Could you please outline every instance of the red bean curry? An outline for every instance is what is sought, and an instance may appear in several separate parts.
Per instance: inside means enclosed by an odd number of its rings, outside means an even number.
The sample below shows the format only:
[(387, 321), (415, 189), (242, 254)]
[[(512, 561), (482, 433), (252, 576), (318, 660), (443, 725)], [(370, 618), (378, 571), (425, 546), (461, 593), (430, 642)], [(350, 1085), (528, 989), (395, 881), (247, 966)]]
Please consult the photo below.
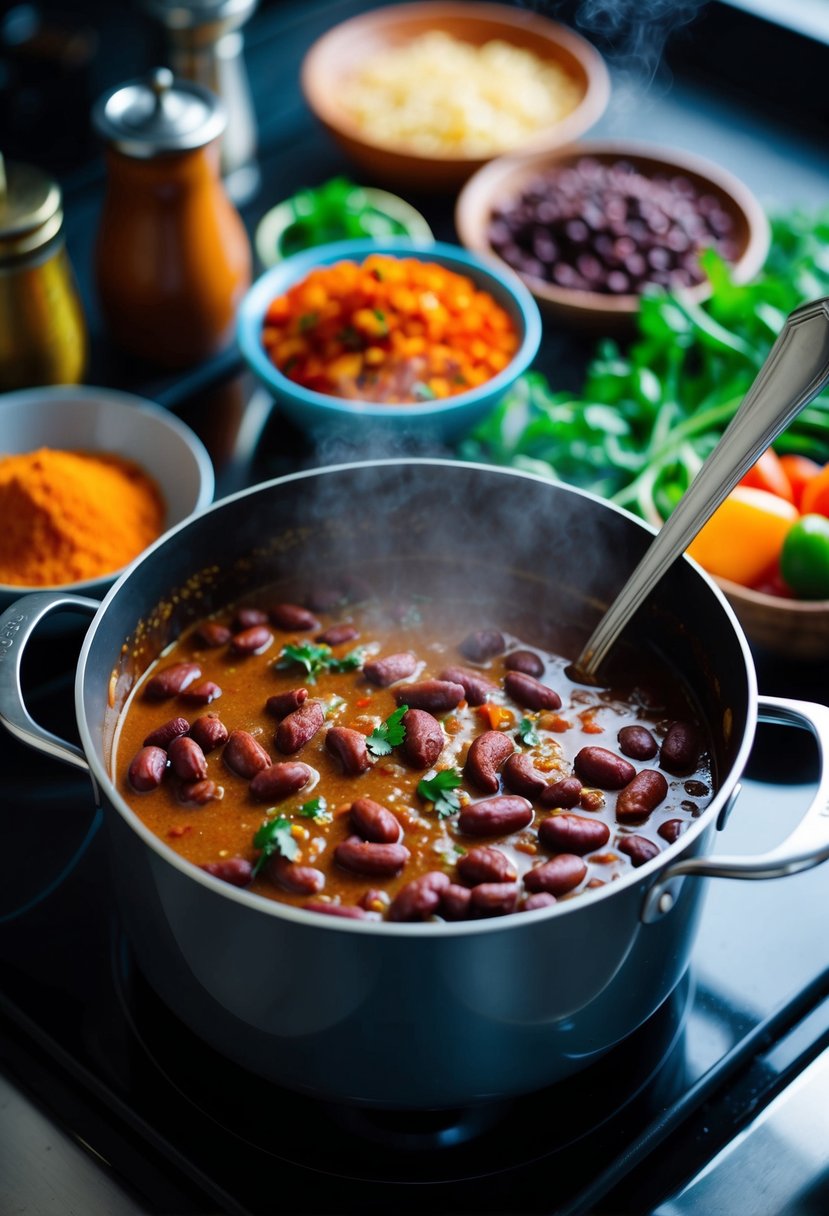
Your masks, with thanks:
[(711, 760), (705, 732), (674, 675), (637, 659), (612, 687), (591, 687), (570, 679), (567, 660), (536, 645), (531, 627), (513, 635), (500, 620), (480, 619), (483, 605), (418, 596), (406, 600), (331, 589), (292, 598), (273, 588), (192, 625), (141, 677), (122, 715), (113, 762), (118, 789), (145, 824), (179, 855), (219, 878), (270, 899), (338, 916), (391, 921), (460, 920), (509, 914), (569, 899), (613, 881), (656, 856), (678, 838), (712, 798)]

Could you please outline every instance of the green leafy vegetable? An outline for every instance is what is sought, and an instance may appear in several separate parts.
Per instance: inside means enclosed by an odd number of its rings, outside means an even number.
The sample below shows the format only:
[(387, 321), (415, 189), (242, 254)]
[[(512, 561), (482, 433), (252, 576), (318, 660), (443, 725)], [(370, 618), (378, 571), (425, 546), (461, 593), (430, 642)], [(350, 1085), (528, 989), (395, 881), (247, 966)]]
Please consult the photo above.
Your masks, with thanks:
[(375, 206), (369, 193), (342, 176), (333, 178), (319, 186), (298, 191), (285, 205), (292, 219), (279, 238), (279, 253), (284, 258), (301, 250), (335, 240), (364, 237), (373, 237), (380, 240), (393, 236), (408, 234), (407, 226), (403, 221)]
[[(658, 526), (670, 514), (741, 403), (789, 312), (805, 301), (829, 294), (829, 211), (813, 216), (797, 212), (771, 219), (772, 241), (764, 269), (750, 284), (735, 284), (728, 265), (711, 249), (701, 259), (712, 286), (712, 296), (702, 304), (654, 289), (642, 298), (637, 319), (638, 334), (626, 350), (610, 339), (599, 342), (588, 364), (581, 394), (557, 391), (539, 371), (524, 373), (491, 414), (459, 445), (458, 456), (523, 469), (590, 490), (630, 510)], [(829, 393), (825, 392), (802, 411), (774, 446), (778, 453), (798, 452), (823, 462), (829, 457)]]
[(402, 705), (391, 714), (382, 725), (375, 728), (367, 738), (366, 744), (369, 751), (374, 757), (379, 757), (389, 754), (393, 747), (402, 743), (406, 735), (406, 729), (402, 722), (402, 718), (408, 709), (408, 705)]
[(300, 817), (312, 819), (317, 822), (329, 822), (333, 815), (328, 811), (326, 799), (321, 795), (315, 798), (307, 801), (298, 808), (298, 813)]
[(459, 798), (453, 791), (462, 784), (460, 773), (453, 769), (440, 770), (432, 779), (423, 778), (418, 784), (417, 792), (424, 800), (433, 804), (435, 811), (440, 818), (446, 818), (459, 810), (460, 805)]
[(273, 819), (264, 820), (254, 836), (254, 847), (261, 851), (253, 870), (253, 876), (256, 877), (269, 858), (275, 854), (282, 856), (291, 862), (297, 856), (298, 846), (291, 833), (291, 825), (289, 820), (281, 815)]
[(540, 739), (536, 730), (535, 724), (531, 718), (523, 717), (516, 732), (521, 740), (528, 748), (540, 744)]
[(289, 644), (284, 647), (276, 663), (277, 668), (285, 669), (295, 664), (303, 666), (307, 674), (309, 683), (314, 683), (317, 675), (324, 671), (339, 673), (355, 670), (363, 664), (364, 652), (362, 648), (358, 648), (341, 658), (334, 657), (330, 646), (308, 642)]

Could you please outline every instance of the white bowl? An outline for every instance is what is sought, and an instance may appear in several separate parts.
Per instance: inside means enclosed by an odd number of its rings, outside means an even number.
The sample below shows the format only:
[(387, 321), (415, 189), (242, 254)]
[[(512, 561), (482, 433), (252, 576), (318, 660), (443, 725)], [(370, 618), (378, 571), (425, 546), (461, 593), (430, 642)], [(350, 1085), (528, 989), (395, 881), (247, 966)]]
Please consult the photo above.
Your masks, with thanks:
[[(102, 388), (81, 385), (36, 388), (0, 394), (0, 456), (23, 453), (45, 447), (61, 450), (78, 450), (113, 453), (138, 463), (156, 482), (166, 502), (165, 531), (211, 503), (215, 487), (213, 464), (203, 443), (188, 426), (166, 410), (138, 396)], [(100, 599), (117, 579), (120, 569), (98, 578), (60, 585), (60, 590)], [(0, 610), (29, 592), (47, 589), (17, 584), (0, 583)]]

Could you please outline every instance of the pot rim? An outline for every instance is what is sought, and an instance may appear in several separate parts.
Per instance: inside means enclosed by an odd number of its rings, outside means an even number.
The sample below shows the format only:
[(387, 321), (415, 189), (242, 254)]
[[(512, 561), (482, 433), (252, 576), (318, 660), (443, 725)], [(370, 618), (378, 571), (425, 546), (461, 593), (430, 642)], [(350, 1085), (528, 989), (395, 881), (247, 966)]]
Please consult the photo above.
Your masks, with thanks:
[[(190, 880), (257, 913), (305, 926), (330, 931), (407, 938), (443, 939), (517, 930), (522, 925), (576, 913), (586, 904), (582, 897), (561, 900), (552, 905), (505, 916), (466, 921), (402, 923), (353, 919), (319, 913), (254, 894), (212, 876), (179, 855), (147, 827), (122, 796), (99, 758), (85, 715), (83, 697), (87, 663), (98, 625), (125, 585), (149, 556), (193, 524), (195, 515), (169, 529), (127, 566), (101, 603), (85, 635), (77, 663), (75, 683), (75, 713), (83, 750), (94, 780), (105, 800), (156, 855)], [(679, 560), (691, 565), (730, 622), (743, 659), (748, 687), (747, 719), (740, 746), (714, 797), (696, 821), (673, 843), (655, 857), (611, 883), (591, 891), (586, 899), (590, 907), (641, 884), (643, 893), (660, 872), (672, 864), (698, 840), (727, 803), (747, 762), (757, 723), (757, 679), (750, 648), (737, 617), (722, 591), (698, 563), (684, 553)], [(550, 480), (528, 471), (446, 458), (415, 457), (371, 459), (320, 466), (279, 476), (218, 499), (198, 513), (198, 518), (221, 511), (226, 505), (286, 484), (367, 468), (414, 466), (456, 468), (459, 463), (473, 471), (530, 481), (566, 491), (620, 515), (653, 535), (658, 529), (632, 513), (586, 490)]]

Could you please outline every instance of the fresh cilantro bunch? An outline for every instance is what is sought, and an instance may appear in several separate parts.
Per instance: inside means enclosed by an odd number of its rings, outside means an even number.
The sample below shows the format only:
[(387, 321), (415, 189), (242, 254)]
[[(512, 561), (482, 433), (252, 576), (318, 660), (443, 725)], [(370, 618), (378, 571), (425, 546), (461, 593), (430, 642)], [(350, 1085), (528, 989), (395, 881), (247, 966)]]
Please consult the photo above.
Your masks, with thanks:
[(401, 720), (409, 707), (404, 704), (391, 714), (386, 720), (373, 730), (366, 740), (366, 745), (370, 753), (377, 758), (390, 754), (393, 748), (403, 742), (406, 736), (406, 729)]
[(439, 771), (433, 778), (424, 778), (418, 783), (417, 794), (426, 801), (432, 803), (435, 813), (441, 818), (447, 818), (459, 810), (460, 806), (459, 798), (454, 792), (462, 783), (461, 775), (452, 768)]
[(278, 669), (283, 670), (297, 664), (305, 668), (308, 683), (315, 683), (317, 675), (323, 672), (341, 673), (360, 669), (364, 659), (364, 648), (357, 648), (341, 658), (334, 657), (331, 647), (324, 644), (304, 642), (295, 644), (287, 644), (282, 650), (275, 664)]

